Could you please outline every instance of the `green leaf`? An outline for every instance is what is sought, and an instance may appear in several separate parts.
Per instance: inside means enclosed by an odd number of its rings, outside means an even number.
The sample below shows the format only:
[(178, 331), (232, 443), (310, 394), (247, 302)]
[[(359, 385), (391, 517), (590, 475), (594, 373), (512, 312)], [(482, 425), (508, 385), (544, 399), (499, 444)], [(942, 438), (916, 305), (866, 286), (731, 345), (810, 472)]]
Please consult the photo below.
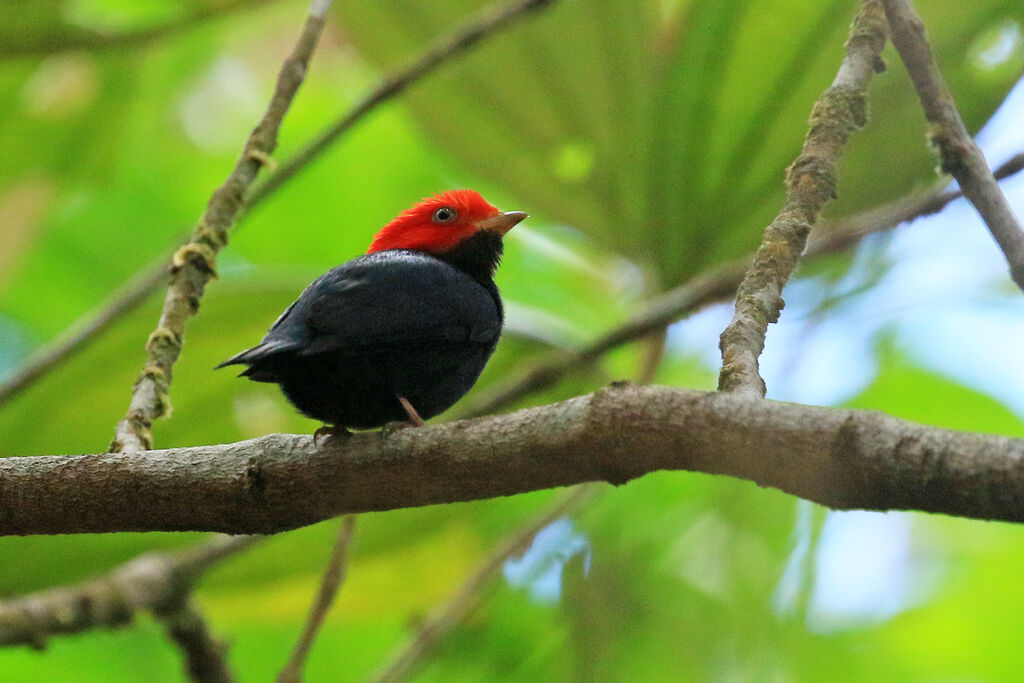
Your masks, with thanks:
[[(406, 101), (415, 118), (453, 165), (501, 184), (523, 208), (576, 227), (609, 248), (655, 268), (664, 285), (674, 284), (702, 267), (752, 249), (782, 202), (782, 172), (798, 153), (812, 104), (836, 73), (856, 3), (852, 0), (787, 0), (776, 2), (697, 0), (670, 4), (660, 13), (654, 3), (603, 0), (585, 3), (561, 2), (491, 40), (472, 55), (413, 88)], [(936, 159), (924, 144), (924, 121), (899, 61), (889, 54), (890, 70), (877, 78), (871, 94), (872, 124), (854, 138), (838, 189), (842, 200), (831, 212), (846, 213), (890, 199), (931, 178)], [(1022, 70), (1020, 46), (999, 68), (982, 68), (977, 60), (965, 59), (975, 42), (1023, 14), (1018, 1), (984, 0), (966, 6), (953, 0), (919, 2), (939, 64), (946, 70), (969, 127), (976, 130), (991, 114)], [(466, 0), (438, 6), (389, 0), (373, 3), (347, 3), (336, 8), (352, 40), (368, 58), (385, 70), (402, 61), (454, 20), (470, 17), (483, 3)], [(892, 145), (893, 140), (915, 140), (922, 144)]]

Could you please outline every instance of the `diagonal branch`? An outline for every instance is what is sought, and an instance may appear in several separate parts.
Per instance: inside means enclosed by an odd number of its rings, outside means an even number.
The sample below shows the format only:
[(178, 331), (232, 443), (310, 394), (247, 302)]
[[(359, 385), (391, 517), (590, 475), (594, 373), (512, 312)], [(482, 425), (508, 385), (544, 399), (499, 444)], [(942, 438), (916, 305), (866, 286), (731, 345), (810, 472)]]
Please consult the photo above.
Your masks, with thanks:
[(132, 452), (152, 448), (151, 422), (167, 412), (172, 369), (180, 353), (186, 320), (197, 312), (206, 284), (214, 277), (217, 253), (227, 244), (228, 232), (242, 207), (245, 193), (276, 147), (279, 128), (306, 73), (307, 67), (326, 21), (326, 14), (332, 0), (313, 0), (302, 32), (292, 52), (281, 67), (274, 94), (262, 119), (247, 139), (241, 156), (229, 177), (213, 194), (189, 242), (179, 249), (172, 258), (171, 279), (158, 325), (146, 343), (148, 358), (134, 386), (128, 412), (117, 425), (110, 451), (115, 452)]
[(146, 298), (169, 280), (170, 259), (165, 255), (147, 265), (132, 276), (104, 303), (94, 311), (90, 311), (75, 321), (54, 339), (33, 353), (15, 373), (0, 384), (0, 406), (19, 395), (37, 381), (84, 349), (112, 325), (144, 302)]
[(481, 566), (462, 583), (451, 597), (432, 610), (407, 643), (402, 644), (388, 656), (384, 665), (369, 678), (376, 683), (393, 683), (407, 679), (419, 663), (435, 649), (439, 641), (459, 625), (481, 600), (484, 587), (498, 574), (507, 559), (524, 551), (543, 528), (562, 517), (570, 515), (594, 497), (598, 489), (597, 485), (581, 485), (571, 489), (557, 499), (549, 508), (503, 539)]
[(1024, 440), (927, 427), (876, 413), (751, 400), (731, 394), (617, 384), (610, 388), (551, 405), (506, 415), (425, 427), (360, 433), (314, 446), (311, 436), (273, 435), (238, 443), (152, 451), (140, 456), (116, 454), (0, 458), (0, 534), (70, 533), (169, 530), (214, 530), (235, 533), (274, 533), (345, 514), (488, 498), (590, 481), (621, 483), (657, 470), (690, 470), (745, 478), (835, 508), (912, 509), (985, 519), (1024, 522)]
[[(939, 186), (889, 203), (833, 222), (825, 221), (819, 230), (813, 230), (809, 238), (807, 249), (804, 256), (809, 257), (838, 251), (854, 245), (868, 235), (892, 229), (903, 223), (938, 213), (954, 201), (963, 197), (963, 193), (958, 190), (942, 191), (946, 184), (942, 182)], [(1002, 180), (1013, 176), (1024, 170), (1024, 153), (1018, 153), (1003, 163), (995, 172), (995, 179)]]
[(168, 636), (180, 648), (185, 660), (185, 670), (191, 680), (197, 683), (229, 683), (233, 680), (225, 658), (226, 646), (214, 638), (202, 614), (192, 600), (187, 596), (178, 604), (171, 609), (155, 612), (156, 616), (162, 621)]
[(27, 645), (37, 648), (44, 648), (48, 635), (71, 634), (98, 627), (112, 628), (131, 623), (136, 612), (143, 610), (172, 613), (186, 603), (194, 585), (209, 568), (230, 556), (243, 551), (262, 540), (260, 536), (221, 536), (184, 550), (143, 554), (116, 568), (108, 574), (75, 586), (55, 588), (0, 602), (0, 646)]
[[(590, 365), (606, 353), (643, 336), (662, 329), (704, 306), (735, 295), (736, 290), (753, 261), (753, 254), (710, 267), (681, 285), (645, 303), (641, 309), (626, 321), (601, 335), (582, 348), (568, 353), (561, 353), (528, 369), (518, 377), (485, 391), (470, 396), (459, 405), (460, 417), (473, 417), (490, 414), (507, 407), (527, 396), (553, 386), (567, 374)], [(868, 235), (890, 230), (905, 222), (936, 213), (963, 195), (958, 191), (943, 191), (937, 188), (833, 222), (823, 222), (810, 234), (804, 258), (838, 252), (854, 245)], [(1024, 167), (1024, 153), (1019, 153), (1001, 165), (995, 174), (997, 179), (1003, 179), (1019, 173)]]
[(942, 170), (954, 176), (968, 199), (979, 213), (1008, 262), (1012, 280), (1024, 290), (1024, 232), (997, 183), (980, 149), (971, 137), (960, 115), (947, 85), (933, 58), (924, 34), (924, 26), (909, 0), (882, 0), (891, 30), (893, 43), (900, 55), (919, 95), (925, 115), (931, 125), (930, 136), (940, 155)]
[(347, 574), (349, 549), (354, 535), (356, 516), (350, 514), (342, 522), (326, 569), (302, 633), (294, 648), (288, 661), (277, 677), (277, 683), (298, 683), (301, 679), (303, 666), (319, 630)]
[(70, 23), (62, 22), (57, 29), (45, 34), (22, 36), (19, 31), (8, 31), (0, 43), (0, 59), (37, 56), (81, 50), (100, 50), (118, 47), (122, 48), (144, 44), (167, 37), (191, 28), (210, 19), (236, 11), (249, 9), (268, 4), (270, 0), (228, 0), (227, 2), (207, 3), (191, 3), (195, 8), (189, 13), (160, 24), (125, 32), (114, 32), (83, 28)]
[(496, 34), (527, 14), (552, 4), (555, 0), (515, 0), (507, 4), (497, 4), (486, 7), (482, 13), (471, 21), (438, 38), (419, 56), (387, 77), (346, 115), (324, 130), (286, 162), (262, 183), (254, 188), (248, 198), (249, 207), (258, 203), (307, 167), (309, 163), (374, 108), (400, 94), (410, 86), (452, 59), (471, 49), (485, 39)]
[(623, 323), (609, 330), (581, 348), (569, 353), (561, 353), (528, 369), (518, 377), (472, 396), (458, 407), (460, 416), (473, 417), (491, 414), (516, 402), (529, 395), (556, 385), (561, 379), (577, 368), (588, 366), (613, 349), (665, 328), (683, 316), (708, 304), (732, 295), (751, 262), (751, 257), (743, 257), (707, 269), (683, 284), (646, 302), (640, 310)]
[[(507, 4), (494, 6), (450, 34), (439, 38), (418, 58), (405, 67), (392, 73), (351, 110), (321, 132), (293, 156), (279, 165), (276, 171), (254, 186), (246, 197), (242, 210), (235, 220), (239, 221), (295, 176), (342, 135), (353, 127), (368, 114), (438, 68), (509, 26), (515, 19), (551, 4), (555, 0), (517, 0)], [(112, 324), (134, 309), (166, 282), (171, 265), (168, 258), (160, 256), (134, 275), (110, 300), (96, 311), (87, 313), (74, 323), (58, 338), (33, 355), (26, 364), (0, 386), (0, 406), (22, 392), (37, 380), (84, 348)]]
[(440, 640), (453, 631), (480, 602), (483, 588), (496, 577), (507, 559), (525, 550), (543, 528), (558, 519), (572, 514), (593, 498), (599, 488), (593, 484), (572, 487), (545, 511), (508, 535), (476, 570), (461, 584), (453, 596), (432, 609), (411, 639), (395, 648), (386, 659), (386, 664), (369, 678), (376, 683), (392, 683), (408, 679), (422, 659), (430, 654)]
[(766, 388), (758, 370), (758, 358), (763, 349), (768, 324), (777, 321), (783, 305), (781, 293), (805, 247), (808, 234), (818, 218), (822, 208), (835, 194), (835, 174), (841, 152), (851, 134), (865, 125), (867, 119), (866, 86), (875, 72), (884, 68), (880, 55), (886, 41), (887, 28), (880, 0), (865, 0), (853, 24), (844, 59), (832, 84), (817, 101), (812, 111), (809, 130), (801, 153), (787, 171), (787, 197), (781, 211), (767, 228), (753, 264), (738, 288), (734, 318), (722, 333), (720, 344), (723, 362), (719, 378), (719, 389), (751, 398), (764, 398)]

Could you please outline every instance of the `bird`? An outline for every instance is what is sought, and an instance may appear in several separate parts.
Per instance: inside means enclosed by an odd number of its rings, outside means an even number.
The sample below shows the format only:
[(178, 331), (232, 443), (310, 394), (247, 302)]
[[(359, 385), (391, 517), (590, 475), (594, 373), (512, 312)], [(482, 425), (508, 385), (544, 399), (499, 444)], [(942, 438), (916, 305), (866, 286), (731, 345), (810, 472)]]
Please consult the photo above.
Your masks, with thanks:
[(503, 254), (503, 236), (528, 215), (521, 211), (501, 212), (472, 189), (456, 189), (425, 197), (389, 222), (375, 234), (366, 253), (331, 269), (312, 282), (276, 320), (258, 345), (232, 356), (215, 367), (246, 365), (240, 376), (258, 382), (277, 383), (288, 400), (303, 414), (325, 424), (313, 435), (348, 433), (350, 429), (371, 429), (395, 422), (408, 422), (418, 426), (452, 406), (473, 387), (497, 345), (502, 329), (505, 309), (493, 277)]

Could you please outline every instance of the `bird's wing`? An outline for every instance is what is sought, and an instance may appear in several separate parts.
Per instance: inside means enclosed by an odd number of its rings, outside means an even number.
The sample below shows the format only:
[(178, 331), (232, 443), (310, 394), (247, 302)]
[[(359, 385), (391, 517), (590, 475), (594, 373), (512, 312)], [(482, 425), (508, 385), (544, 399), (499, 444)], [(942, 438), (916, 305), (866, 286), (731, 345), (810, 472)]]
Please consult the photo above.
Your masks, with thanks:
[(392, 252), (361, 257), (330, 271), (310, 285), (274, 325), (262, 343), (271, 353), (288, 350), (303, 356), (341, 349), (357, 350), (374, 349), (384, 351), (419, 347), (471, 343), (491, 343), (500, 334), (501, 314), (497, 303), (488, 290), (464, 273), (435, 258), (410, 252)]

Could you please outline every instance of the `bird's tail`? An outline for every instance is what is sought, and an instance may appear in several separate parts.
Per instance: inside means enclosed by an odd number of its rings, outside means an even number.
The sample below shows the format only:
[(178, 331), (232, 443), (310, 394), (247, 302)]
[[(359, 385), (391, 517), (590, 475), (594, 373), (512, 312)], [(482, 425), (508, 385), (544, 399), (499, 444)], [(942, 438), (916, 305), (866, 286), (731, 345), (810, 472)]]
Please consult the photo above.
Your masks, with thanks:
[(277, 353), (285, 349), (288, 345), (276, 344), (272, 342), (262, 344), (239, 353), (218, 364), (214, 369), (218, 369), (232, 365), (245, 365), (249, 366), (238, 375), (242, 377), (247, 377), (253, 381), (266, 382), (277, 382), (277, 375), (266, 361)]
[(261, 347), (257, 346), (239, 353), (225, 360), (214, 367), (214, 369), (220, 369), (227, 366), (240, 364), (249, 365), (256, 360), (261, 354), (259, 352)]

